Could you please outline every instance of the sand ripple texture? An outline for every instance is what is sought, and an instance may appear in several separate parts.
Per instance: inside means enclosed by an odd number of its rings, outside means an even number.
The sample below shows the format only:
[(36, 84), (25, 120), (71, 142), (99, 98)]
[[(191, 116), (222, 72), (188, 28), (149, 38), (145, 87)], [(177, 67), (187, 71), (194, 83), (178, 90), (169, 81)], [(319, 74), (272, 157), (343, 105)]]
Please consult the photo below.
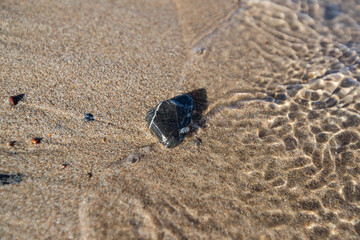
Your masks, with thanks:
[[(79, 180), (80, 168), (72, 175), (74, 183), (70, 186), (62, 186), (55, 180), (47, 180), (50, 187), (56, 183), (56, 189), (41, 188), (56, 195), (53, 191), (69, 191), (64, 198), (67, 213), (58, 213), (74, 225), (64, 226), (67, 230), (64, 235), (86, 239), (359, 239), (360, 235), (360, 27), (359, 5), (357, 1), (284, 1), (210, 1), (175, 0), (173, 4), (177, 19), (176, 26), (181, 33), (182, 46), (191, 50), (179, 56), (179, 68), (173, 67), (179, 82), (171, 83), (172, 95), (202, 88), (206, 89), (209, 105), (203, 115), (205, 126), (190, 136), (177, 148), (168, 150), (157, 144), (140, 122), (134, 123), (138, 130), (130, 133), (120, 129), (122, 135), (130, 136), (129, 145), (136, 146), (116, 154), (116, 139), (112, 146), (92, 147), (85, 156), (100, 160), (93, 161), (94, 176), (90, 183), (83, 183)], [(0, 233), (10, 237), (14, 224), (8, 210), (1, 208), (2, 216)], [(60, 236), (61, 228), (48, 221), (42, 222), (42, 217), (56, 218), (46, 211), (39, 210), (43, 215), (35, 215), (43, 228), (52, 227), (53, 236)], [(160, 91), (153, 90), (149, 103), (138, 110), (150, 109)], [(46, 233), (40, 228), (32, 233), (26, 232), (30, 238)], [(15, 214), (21, 214), (20, 206), (6, 204), (14, 209)], [(71, 200), (71, 188), (79, 194)], [(45, 171), (52, 168), (51, 163), (45, 163)], [(52, 156), (49, 149), (40, 156)], [(72, 180), (62, 175), (64, 184)], [(142, 121), (140, 114), (135, 116), (135, 120)], [(22, 184), (30, 181), (24, 175)], [(60, 147), (60, 154), (68, 156)], [(102, 165), (101, 169), (96, 170), (96, 164)], [(145, 143), (153, 140), (151, 146)]]

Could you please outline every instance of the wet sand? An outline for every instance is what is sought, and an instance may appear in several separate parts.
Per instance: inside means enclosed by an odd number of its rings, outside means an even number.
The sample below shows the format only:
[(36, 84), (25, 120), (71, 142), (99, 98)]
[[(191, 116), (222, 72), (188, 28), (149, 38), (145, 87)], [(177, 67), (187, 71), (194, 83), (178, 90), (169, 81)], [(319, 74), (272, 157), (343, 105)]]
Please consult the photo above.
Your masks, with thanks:
[[(0, 104), (0, 239), (349, 239), (358, 239), (360, 235), (360, 59), (360, 8), (356, 1), (243, 1), (221, 0), (91, 1), (5, 1), (0, 2), (0, 92), (3, 99)], [(166, 149), (150, 134), (144, 119), (146, 112), (165, 99), (191, 92), (196, 100), (198, 112), (194, 120), (201, 127), (187, 136), (182, 144), (172, 149)], [(14, 107), (9, 102), (9, 96), (24, 95)], [(84, 122), (84, 113), (92, 113), (95, 121)], [(41, 139), (37, 145), (31, 142), (32, 138)]]

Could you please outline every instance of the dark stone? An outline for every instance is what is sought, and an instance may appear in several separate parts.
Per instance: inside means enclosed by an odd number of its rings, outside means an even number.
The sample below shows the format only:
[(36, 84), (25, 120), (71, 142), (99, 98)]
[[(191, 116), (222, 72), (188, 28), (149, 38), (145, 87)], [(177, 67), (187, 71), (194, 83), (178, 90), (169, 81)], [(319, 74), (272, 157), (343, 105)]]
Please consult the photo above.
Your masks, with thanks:
[(167, 147), (171, 148), (176, 146), (180, 144), (183, 140), (186, 133), (190, 131), (188, 126), (192, 118), (192, 114), (194, 106), (193, 100), (190, 96), (186, 95), (182, 95), (171, 99), (163, 101), (154, 108), (147, 113), (145, 118), (147, 122), (148, 127), (153, 134), (157, 137), (159, 141)]
[(11, 184), (16, 183), (18, 183), (22, 181), (22, 177), (21, 174), (13, 174), (15, 175), (7, 174), (0, 174), (0, 181), (1, 185)]
[(84, 119), (86, 122), (90, 122), (95, 120), (93, 114), (90, 113), (86, 113)]

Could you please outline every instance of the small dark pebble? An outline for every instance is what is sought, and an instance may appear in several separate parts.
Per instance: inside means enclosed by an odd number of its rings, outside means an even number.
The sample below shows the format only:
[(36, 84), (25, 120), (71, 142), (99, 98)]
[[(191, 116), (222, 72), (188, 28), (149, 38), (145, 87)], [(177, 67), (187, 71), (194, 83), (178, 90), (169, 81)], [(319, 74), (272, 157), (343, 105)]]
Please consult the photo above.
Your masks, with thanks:
[(26, 95), (22, 94), (21, 94), (14, 96), (10, 96), (9, 99), (10, 104), (13, 106), (17, 105), (19, 101), (21, 101), (24, 97)]
[(67, 163), (65, 163), (61, 165), (61, 169), (65, 169), (69, 164)]
[(89, 113), (86, 113), (84, 117), (84, 120), (87, 122), (91, 122), (95, 120), (93, 114)]
[(39, 138), (33, 138), (30, 142), (35, 145), (39, 144), (41, 141), (41, 139)]
[(18, 102), (16, 98), (16, 96), (10, 96), (9, 99), (10, 104), (13, 106), (15, 106)]
[(9, 184), (18, 183), (22, 181), (22, 177), (21, 174), (16, 174), (12, 175), (6, 174), (0, 174), (0, 183), (3, 185)]

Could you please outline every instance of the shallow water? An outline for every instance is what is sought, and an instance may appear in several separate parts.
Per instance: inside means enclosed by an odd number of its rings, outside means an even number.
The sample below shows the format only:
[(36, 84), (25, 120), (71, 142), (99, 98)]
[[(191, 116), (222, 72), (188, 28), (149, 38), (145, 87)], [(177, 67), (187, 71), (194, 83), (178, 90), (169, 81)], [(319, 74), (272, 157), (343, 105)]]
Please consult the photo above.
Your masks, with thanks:
[[(212, 176), (223, 184), (223, 194), (215, 194), (211, 197), (227, 197), (231, 210), (223, 205), (222, 211), (231, 214), (219, 219), (219, 224), (226, 222), (229, 236), (280, 238), (355, 238), (359, 237), (360, 165), (359, 159), (360, 135), (360, 107), (359, 12), (359, 5), (354, 1), (254, 1), (241, 1), (234, 10), (193, 43), (194, 49), (183, 71), (184, 86), (200, 86), (208, 89), (210, 104), (205, 116), (208, 126), (197, 135), (204, 140), (204, 147), (208, 147), (208, 156), (214, 159), (211, 164), (220, 165), (224, 172)], [(237, 220), (256, 227), (243, 226), (240, 234), (236, 228)], [(202, 49), (203, 53), (199, 55), (197, 49)], [(238, 204), (235, 208), (232, 199)], [(244, 214), (251, 217), (243, 219)]]
[[(60, 56), (51, 51), (59, 46), (51, 37), (42, 40), (51, 47), (40, 54), (25, 50), (28, 42), (14, 34), (3, 34), (9, 40), (20, 38), (20, 45), (2, 44), (5, 50), (3, 78), (15, 79), (7, 85), (1, 84), (2, 93), (9, 94), (9, 89), (26, 92), (24, 107), (19, 103), (18, 113), (3, 111), (1, 142), (18, 137), (18, 148), (11, 150), (2, 146), (2, 172), (22, 173), (22, 182), (0, 186), (7, 199), (2, 210), (2, 235), (9, 239), (19, 236), (31, 238), (64, 236), (86, 239), (310, 239), (357, 239), (360, 235), (360, 57), (360, 7), (358, 1), (288, 1), (178, 0), (164, 1), (134, 4), (128, 1), (107, 2), (102, 5), (91, 2), (89, 7), (79, 6), (79, 21), (69, 17), (53, 23), (46, 10), (41, 13), (43, 24), (62, 36), (66, 54)], [(181, 146), (170, 150), (159, 144), (146, 128), (144, 117), (147, 111), (166, 98), (200, 89), (206, 89), (207, 100), (201, 119), (197, 119), (200, 129), (187, 136)], [(47, 78), (59, 79), (49, 83), (6, 60), (31, 55), (41, 72), (54, 71)], [(26, 137), (38, 133), (45, 134), (53, 132), (52, 139), (45, 138), (43, 145), (36, 149), (26, 146)], [(12, 8), (5, 8), (3, 29), (7, 29), (6, 22), (18, 21)], [(90, 126), (79, 123), (85, 112), (94, 113), (95, 120)], [(30, 89), (18, 87), (16, 78), (25, 75), (30, 78)], [(37, 26), (28, 41), (44, 32)], [(62, 162), (71, 163), (65, 172), (57, 167)], [(87, 25), (92, 16), (96, 16), (94, 26)], [(29, 117), (20, 124), (14, 120), (14, 115), (19, 119)], [(63, 9), (58, 6), (53, 15), (58, 16)], [(90, 170), (93, 176), (91, 180), (85, 179)], [(102, 45), (93, 39), (105, 39)], [(11, 123), (12, 129), (3, 127)], [(99, 143), (104, 136), (107, 142)], [(30, 69), (30, 63), (22, 63)], [(38, 221), (33, 227), (33, 218)]]

